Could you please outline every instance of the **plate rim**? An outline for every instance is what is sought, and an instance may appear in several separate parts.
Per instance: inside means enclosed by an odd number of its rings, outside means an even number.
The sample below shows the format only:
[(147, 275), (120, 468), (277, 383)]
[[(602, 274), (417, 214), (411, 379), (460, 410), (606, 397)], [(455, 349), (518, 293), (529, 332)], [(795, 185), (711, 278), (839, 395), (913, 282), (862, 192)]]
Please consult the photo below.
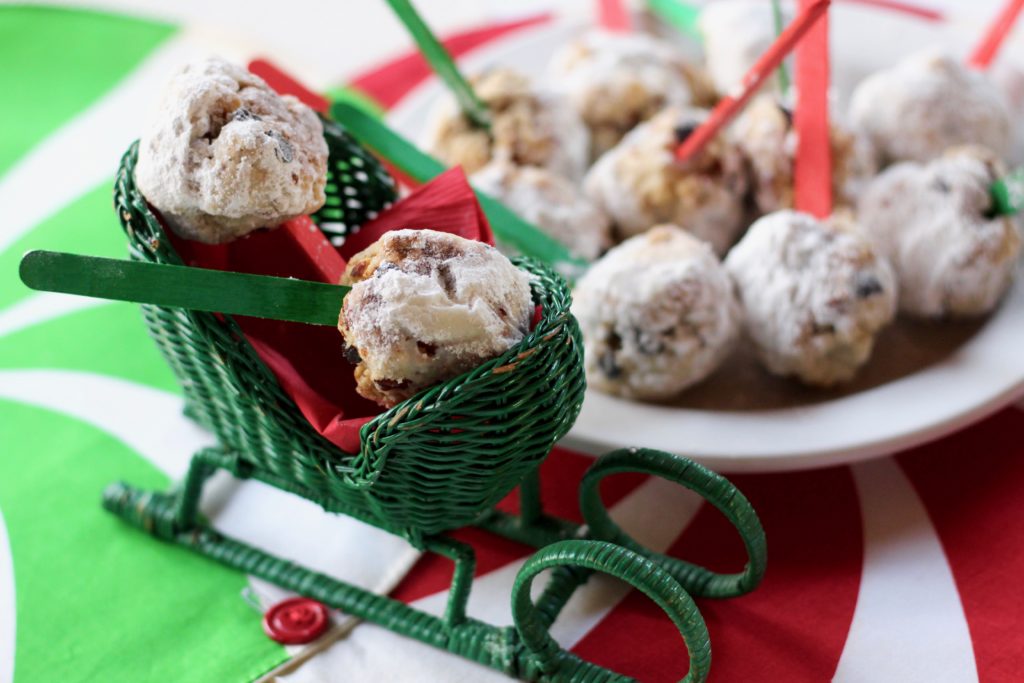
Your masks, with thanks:
[[(973, 373), (985, 374), (989, 365), (999, 359), (997, 351), (1011, 348), (1015, 332), (1024, 341), (1024, 278), (1019, 271), (1016, 281), (984, 326), (947, 358), (911, 374), (855, 394), (808, 405), (768, 410), (746, 411), (713, 411), (659, 406), (617, 398), (588, 389), (581, 414), (560, 446), (590, 455), (630, 446), (657, 448), (688, 456), (719, 471), (746, 473), (804, 470), (842, 465), (888, 455), (927, 443), (969, 426), (1024, 397), (1024, 353), (1006, 355), (1013, 371), (988, 381), (989, 391), (980, 391), (970, 379)], [(946, 381), (949, 373), (968, 385), (972, 391), (952, 397), (933, 420), (923, 420), (915, 414), (890, 413), (888, 426), (861, 438), (851, 435), (821, 445), (801, 447), (796, 433), (807, 429), (810, 420), (846, 421), (851, 404), (864, 413), (863, 401), (894, 402), (931, 383)], [(752, 449), (727, 441), (719, 447), (707, 438), (681, 448), (662, 440), (635, 437), (648, 421), (704, 420), (704, 431), (734, 432), (741, 422), (754, 429), (765, 419), (777, 424), (793, 423), (784, 448)], [(471, 68), (502, 62), (534, 43), (547, 43), (581, 30), (585, 22), (570, 18), (557, 19), (495, 40), (459, 60)], [(425, 120), (424, 114), (442, 88), (432, 75), (406, 93), (388, 112), (387, 121), (399, 130), (413, 130)], [(631, 427), (626, 434), (619, 426), (608, 428), (607, 411), (624, 409)], [(960, 19), (952, 15), (943, 28), (949, 29)], [(950, 394), (956, 394), (957, 383), (950, 385)], [(670, 418), (658, 415), (670, 410)]]

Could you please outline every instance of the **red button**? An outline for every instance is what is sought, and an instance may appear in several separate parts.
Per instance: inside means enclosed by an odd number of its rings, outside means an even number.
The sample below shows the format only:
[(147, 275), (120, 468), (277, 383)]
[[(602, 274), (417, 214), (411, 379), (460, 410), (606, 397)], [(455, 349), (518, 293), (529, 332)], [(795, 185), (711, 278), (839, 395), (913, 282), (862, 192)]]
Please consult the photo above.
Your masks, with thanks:
[(274, 640), (283, 644), (305, 644), (313, 641), (325, 632), (329, 624), (329, 617), (327, 609), (322, 603), (309, 598), (295, 597), (283, 601), (271, 607), (264, 615), (263, 626), (265, 633)]

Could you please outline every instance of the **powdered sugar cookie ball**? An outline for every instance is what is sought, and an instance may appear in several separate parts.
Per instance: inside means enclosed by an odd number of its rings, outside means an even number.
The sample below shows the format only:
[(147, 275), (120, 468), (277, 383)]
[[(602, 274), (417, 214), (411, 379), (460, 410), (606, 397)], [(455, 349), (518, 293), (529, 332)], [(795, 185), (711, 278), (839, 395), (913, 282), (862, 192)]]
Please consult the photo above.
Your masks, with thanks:
[(507, 68), (494, 68), (469, 78), (475, 93), (489, 108), (492, 118), (490, 131), (477, 127), (459, 111), (453, 98), (447, 98), (438, 105), (428, 126), (424, 147), (449, 165), (459, 165), (470, 175), (495, 158), (505, 159), (517, 165), (542, 167), (574, 180), (582, 176), (589, 160), (589, 135), (584, 124), (565, 98), (537, 88), (522, 74)]
[[(776, 36), (772, 4), (761, 0), (720, 0), (702, 7), (698, 22), (698, 29), (702, 37), (707, 69), (715, 86), (720, 93), (728, 93), (738, 87), (743, 77), (775, 40)], [(790, 3), (783, 3), (783, 22), (788, 23), (793, 19)], [(776, 79), (769, 79), (768, 89), (776, 87)]]
[(296, 216), (317, 211), (324, 203), (328, 150), (319, 118), (311, 109), (291, 96), (278, 96), (261, 78), (218, 58), (188, 65), (175, 75), (165, 90), (154, 118), (140, 142), (135, 179), (141, 192), (175, 232), (186, 238), (212, 244), (226, 242), (261, 227), (272, 227)]
[(787, 210), (766, 215), (754, 223), (725, 260), (725, 266), (735, 281), (745, 316), (745, 329), (765, 367), (774, 374), (795, 376), (809, 385), (830, 386), (850, 379), (870, 355), (876, 334), (893, 319), (896, 311), (896, 278), (889, 263), (876, 253), (869, 240), (844, 222), (821, 222), (806, 214)]
[[(766, 213), (793, 206), (793, 183), (797, 136), (793, 124), (792, 109), (779, 102), (777, 97), (766, 94), (758, 97), (752, 102), (734, 124), (734, 132), (737, 144), (745, 156), (751, 169), (755, 200), (759, 211)], [(863, 188), (876, 171), (874, 153), (870, 143), (866, 137), (832, 116), (830, 134), (833, 180), (833, 197), (838, 205), (853, 205)]]
[(482, 191), (498, 199), (516, 213), (564, 245), (576, 256), (591, 261), (595, 259), (611, 245), (611, 230), (609, 217), (584, 195), (571, 181), (542, 168), (517, 166), (505, 160), (496, 160), (471, 177), (473, 184)]
[(357, 362), (355, 373), (358, 394), (389, 408), (430, 386), (464, 373), (518, 344), (529, 330), (533, 306), (528, 276), (491, 246), (433, 230), (399, 230), (390, 232), (350, 260), (341, 283), (353, 286), (344, 300), (338, 327), (345, 341), (347, 358)]
[(718, 254), (724, 254), (742, 229), (744, 197), (747, 189), (746, 170), (742, 156), (727, 131), (717, 136), (696, 156), (680, 164), (674, 157), (675, 148), (707, 118), (707, 111), (682, 107), (670, 107), (630, 132), (620, 144), (602, 156), (589, 172), (583, 185), (587, 195), (611, 216), (620, 238), (627, 238), (660, 223), (672, 223), (711, 243)]
[(887, 169), (868, 186), (859, 204), (860, 224), (892, 262), (900, 281), (900, 309), (913, 315), (929, 317), (978, 315), (990, 311), (1010, 285), (1021, 248), (1020, 234), (1010, 217), (989, 215), (991, 204), (990, 185), (1001, 173), (1000, 165), (991, 153), (979, 148), (958, 148), (940, 158), (924, 164), (905, 162)]
[(912, 55), (895, 66), (876, 73), (864, 80), (853, 93), (850, 111), (851, 121), (868, 135), (885, 162), (909, 160), (926, 161), (941, 155), (945, 150), (956, 145), (977, 144), (996, 150), (1007, 150), (1011, 140), (1010, 119), (1005, 99), (984, 75), (967, 67), (953, 57), (932, 51)]
[(661, 225), (619, 244), (594, 265), (576, 285), (572, 310), (583, 332), (586, 372), (589, 385), (608, 393), (639, 399), (662, 399), (671, 397), (713, 373), (732, 349), (739, 332), (739, 310), (729, 278), (710, 246), (676, 226)]
[(642, 33), (615, 33), (604, 31), (593, 31), (567, 45), (553, 59), (548, 73), (553, 87), (563, 92), (591, 131), (592, 153), (596, 156), (613, 147), (629, 130), (670, 104), (687, 104), (691, 102), (690, 68), (676, 49), (667, 43)]

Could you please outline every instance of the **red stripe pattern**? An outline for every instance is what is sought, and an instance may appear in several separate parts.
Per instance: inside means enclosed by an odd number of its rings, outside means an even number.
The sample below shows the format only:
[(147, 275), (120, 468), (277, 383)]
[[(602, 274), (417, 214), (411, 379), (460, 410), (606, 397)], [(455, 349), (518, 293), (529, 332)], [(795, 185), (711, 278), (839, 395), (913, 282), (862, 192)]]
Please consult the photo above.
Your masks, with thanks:
[[(848, 467), (813, 472), (733, 477), (762, 517), (769, 543), (768, 571), (761, 587), (749, 596), (723, 601), (701, 600), (700, 606), (710, 630), (714, 654), (711, 681), (828, 681), (836, 670), (856, 604), (863, 559), (860, 507)], [(955, 577), (970, 628), (981, 682), (1020, 681), (1024, 660), (1024, 524), (1024, 412), (1011, 408), (947, 439), (906, 453), (897, 458), (928, 510)], [(685, 674), (686, 658), (676, 630), (652, 603), (633, 591), (573, 647), (577, 654), (645, 681), (677, 680)], [(669, 554), (722, 570), (737, 570), (743, 562), (743, 548), (718, 511), (704, 507), (672, 545)], [(579, 521), (576, 487), (591, 458), (557, 448), (543, 466), (543, 498), (553, 513)], [(407, 56), (356, 79), (354, 85), (389, 107), (429, 74), (419, 56)], [(478, 577), (529, 555), (530, 549), (471, 528), (452, 534), (476, 547)], [(392, 595), (411, 602), (446, 589), (452, 573), (449, 561), (426, 555)], [(445, 43), (458, 55), (509, 31), (543, 22), (547, 16), (462, 34)], [(640, 476), (622, 476), (609, 480), (604, 500), (611, 507), (645, 480)], [(516, 509), (515, 494), (501, 504), (508, 510)], [(855, 0), (866, 4), (891, 5), (884, 0)], [(942, 18), (923, 9), (924, 18)]]
[(959, 591), (971, 635), (980, 681), (1020, 681), (1024, 675), (1024, 411), (1010, 408), (974, 427), (937, 442), (901, 455), (898, 460), (924, 503), (941, 541)]

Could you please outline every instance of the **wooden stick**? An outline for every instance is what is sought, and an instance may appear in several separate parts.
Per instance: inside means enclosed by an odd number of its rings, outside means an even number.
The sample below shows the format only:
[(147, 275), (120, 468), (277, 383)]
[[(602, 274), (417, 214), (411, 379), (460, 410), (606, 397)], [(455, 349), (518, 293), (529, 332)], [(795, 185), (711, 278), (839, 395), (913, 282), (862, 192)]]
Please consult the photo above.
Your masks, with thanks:
[(746, 104), (815, 22), (823, 16), (832, 0), (813, 0), (783, 32), (747, 73), (742, 80), (738, 94), (724, 96), (712, 111), (707, 120), (676, 148), (675, 156), (678, 160), (684, 161), (699, 152)]
[(625, 0), (597, 0), (597, 6), (598, 24), (603, 28), (609, 31), (627, 33), (633, 30), (631, 18)]
[(408, 30), (425, 58), (436, 74), (451, 91), (465, 116), (476, 126), (489, 129), (491, 119), (489, 111), (486, 106), (477, 96), (470, 85), (459, 71), (452, 57), (419, 15), (409, 0), (387, 0), (392, 9)]
[[(830, 75), (829, 28), (827, 12), (808, 32), (795, 48), (796, 66), (797, 100), (794, 113), (794, 125), (797, 136), (797, 146), (794, 162), (794, 208), (812, 215), (819, 219), (827, 218), (832, 213), (832, 167), (828, 94)], [(799, 0), (799, 8), (806, 10), (815, 0)]]
[(46, 251), (31, 251), (22, 258), (19, 271), (22, 281), (32, 289), (161, 306), (329, 326), (336, 326), (343, 299), (349, 287), (301, 280), (172, 265), (112, 259)]

